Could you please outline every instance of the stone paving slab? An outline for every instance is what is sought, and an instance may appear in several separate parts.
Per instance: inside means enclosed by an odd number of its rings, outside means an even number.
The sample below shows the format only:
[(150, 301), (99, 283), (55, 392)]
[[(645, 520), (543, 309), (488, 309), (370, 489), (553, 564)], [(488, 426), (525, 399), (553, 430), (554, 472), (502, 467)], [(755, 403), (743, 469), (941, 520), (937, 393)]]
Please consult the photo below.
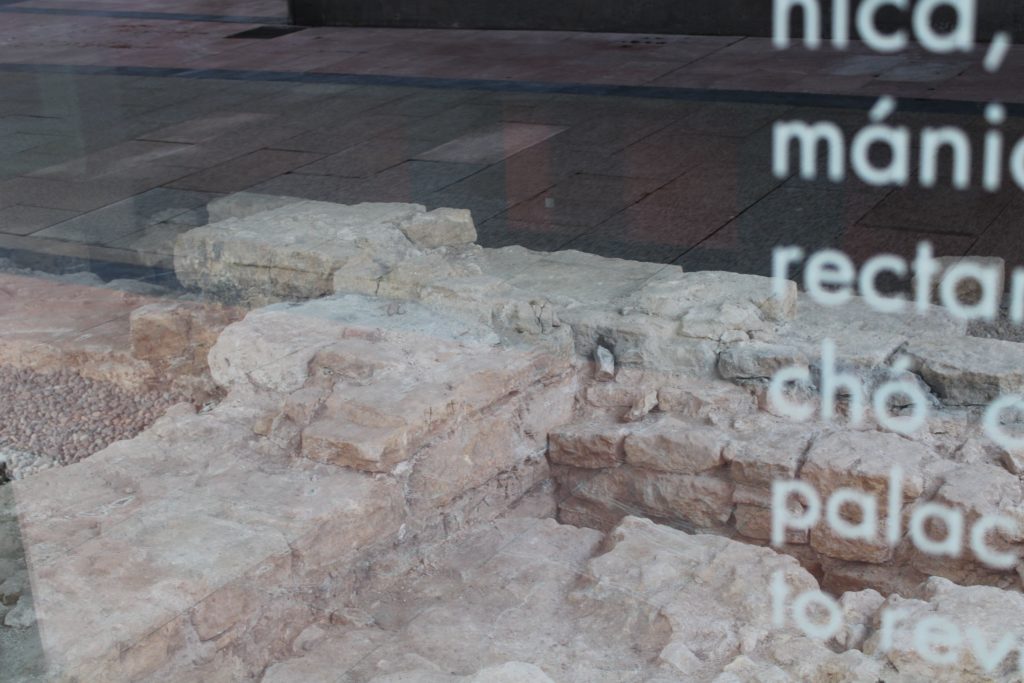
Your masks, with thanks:
[(218, 195), (211, 192), (201, 192), (162, 188), (157, 188), (62, 222), (36, 233), (36, 237), (113, 245), (127, 236), (159, 223), (170, 221), (192, 210), (203, 207)]
[(501, 126), (498, 130), (466, 135), (419, 154), (416, 158), (429, 161), (443, 161), (482, 164), (491, 164), (502, 160), (564, 131), (563, 127), (544, 126), (512, 123)]

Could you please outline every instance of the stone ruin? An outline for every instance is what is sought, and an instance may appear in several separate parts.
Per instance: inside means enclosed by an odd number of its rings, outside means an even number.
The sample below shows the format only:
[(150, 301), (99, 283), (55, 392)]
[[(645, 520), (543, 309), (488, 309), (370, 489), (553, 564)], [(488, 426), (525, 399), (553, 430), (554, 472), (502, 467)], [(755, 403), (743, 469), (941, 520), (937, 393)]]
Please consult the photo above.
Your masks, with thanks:
[[(937, 309), (925, 317), (887, 317), (859, 303), (827, 309), (805, 299), (792, 282), (779, 299), (767, 278), (557, 252), (480, 248), (468, 212), (400, 204), (341, 205), (240, 193), (210, 204), (211, 223), (179, 237), (174, 269), (189, 295), (9, 272), (0, 276), (0, 375), (25, 390), (0, 408), (25, 424), (58, 418), (67, 438), (32, 443), (32, 429), (4, 427), (0, 448), (55, 451), (47, 466), (24, 466), (0, 491), (0, 651), (9, 680), (510, 683), (1019, 680), (1016, 651), (993, 665), (967, 649), (942, 667), (922, 658), (907, 631), (881, 643), (884, 610), (901, 607), (909, 620), (946, 614), (994, 644), (1004, 633), (1024, 633), (1020, 567), (995, 572), (967, 553), (955, 558), (921, 554), (905, 539), (894, 547), (839, 538), (825, 524), (790, 534), (784, 546), (769, 548), (772, 479), (800, 479), (824, 494), (846, 486), (887, 494), (887, 471), (897, 461), (906, 473), (898, 497), (904, 519), (928, 501), (956, 507), (970, 521), (995, 512), (1024, 523), (1023, 460), (987, 440), (978, 428), (980, 407), (1000, 394), (1024, 389), (1024, 345), (975, 335)], [(871, 388), (884, 380), (895, 353), (913, 359), (905, 375), (922, 386), (933, 406), (926, 426), (911, 437), (844, 420), (796, 422), (774, 414), (766, 395), (769, 378), (784, 365), (815, 367), (823, 338), (835, 339), (843, 366)], [(826, 589), (840, 600), (845, 625), (826, 641), (772, 622), (771, 577), (778, 571), (793, 592)], [(1019, 550), (1024, 538), (1002, 536), (1001, 547)]]

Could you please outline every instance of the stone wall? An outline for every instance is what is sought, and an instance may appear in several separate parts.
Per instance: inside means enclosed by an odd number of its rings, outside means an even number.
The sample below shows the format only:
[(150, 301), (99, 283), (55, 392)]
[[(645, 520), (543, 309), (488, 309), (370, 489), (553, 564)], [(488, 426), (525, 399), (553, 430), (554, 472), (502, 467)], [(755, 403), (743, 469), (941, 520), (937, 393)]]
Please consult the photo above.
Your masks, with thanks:
[[(955, 609), (968, 593), (1011, 605), (1021, 597), (1018, 567), (997, 573), (967, 554), (954, 558), (921, 555), (904, 540), (895, 547), (836, 538), (826, 526), (790, 534), (780, 556), (767, 545), (772, 479), (806, 480), (824, 496), (842, 486), (887, 494), (886, 474), (894, 462), (904, 467), (901, 516), (930, 501), (955, 507), (971, 521), (995, 511), (1024, 523), (1019, 459), (985, 440), (976, 427), (980, 405), (998, 393), (1024, 390), (1024, 345), (967, 336), (965, 326), (936, 310), (921, 318), (878, 315), (859, 303), (824, 309), (806, 300), (791, 282), (777, 298), (766, 278), (611, 259), (575, 252), (539, 253), (519, 248), (481, 249), (467, 212), (406, 205), (341, 205), (242, 194), (218, 201), (210, 211), (216, 222), (181, 236), (174, 254), (180, 280), (198, 293), (242, 306), (230, 323), (193, 304), (147, 304), (128, 315), (131, 362), (166, 363), (208, 376), (220, 399), (201, 409), (180, 403), (147, 430), (81, 461), (4, 486), (0, 519), (20, 533), (9, 565), (23, 578), (11, 629), (36, 628), (53, 680), (259, 680), (271, 664), (291, 658), (319, 627), (360, 620), (338, 615), (417, 570), (429, 572), (436, 555), (516, 508), (605, 532), (609, 551), (589, 562), (593, 577), (607, 570), (629, 591), (649, 592), (662, 611), (638, 613), (664, 641), (658, 654), (670, 675), (708, 681), (728, 669), (748, 681), (776, 667), (803, 681), (823, 674), (853, 681), (864, 672), (925, 671), (905, 646), (901, 662), (862, 646), (876, 630), (879, 604), (913, 598), (914, 610)], [(707, 562), (741, 574), (759, 560), (786, 567), (800, 588), (880, 592), (849, 599), (861, 630), (827, 647), (760, 633), (743, 651), (700, 647), (702, 628), (687, 611), (696, 575)], [(911, 359), (901, 377), (920, 384), (932, 408), (928, 424), (908, 438), (869, 422), (850, 425), (842, 400), (837, 420), (796, 423), (774, 414), (765, 396), (768, 379), (783, 365), (805, 365), (819, 378), (821, 339), (835, 338), (842, 367), (870, 389), (889, 378), (895, 354)], [(695, 559), (692, 571), (665, 574), (679, 601), (640, 583), (667, 570), (645, 537)], [(726, 581), (705, 606), (739, 629), (764, 620), (735, 600)], [(596, 618), (618, 625), (622, 604), (598, 582), (586, 595)], [(786, 647), (814, 652), (805, 672), (783, 656)], [(697, 537), (625, 517), (642, 515)], [(1001, 538), (1003, 547), (1018, 551), (1024, 538)], [(592, 552), (596, 531), (580, 535)], [(762, 659), (769, 640), (779, 656)]]

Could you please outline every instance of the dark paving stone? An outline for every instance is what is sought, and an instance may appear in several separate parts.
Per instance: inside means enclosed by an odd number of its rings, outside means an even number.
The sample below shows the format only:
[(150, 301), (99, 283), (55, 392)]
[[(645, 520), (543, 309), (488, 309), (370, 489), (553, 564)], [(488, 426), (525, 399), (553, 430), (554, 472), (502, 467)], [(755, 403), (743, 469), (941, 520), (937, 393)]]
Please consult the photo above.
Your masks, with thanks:
[(603, 233), (586, 233), (574, 239), (561, 247), (595, 254), (606, 257), (658, 263), (670, 263), (679, 257), (679, 250), (674, 247), (658, 243), (649, 243), (616, 239), (614, 235), (610, 235)]
[(418, 196), (428, 195), (447, 187), (482, 170), (485, 166), (477, 164), (412, 160), (389, 168), (375, 175), (369, 182), (385, 187), (390, 186), (414, 192)]
[(595, 228), (584, 233), (566, 247), (615, 257), (617, 250), (630, 255), (620, 257), (657, 262), (670, 262), (708, 237), (719, 227), (714, 221), (708, 222), (695, 220), (693, 215), (684, 210), (640, 203), (619, 212)]
[(80, 212), (92, 210), (132, 196), (152, 188), (151, 182), (131, 180), (72, 182), (39, 178), (17, 177), (0, 183), (0, 207), (15, 205), (24, 205), (71, 210)]
[(296, 173), (290, 173), (275, 177), (252, 186), (246, 191), (272, 195), (287, 196), (318, 201), (326, 201), (344, 203), (350, 203), (364, 182), (360, 179), (341, 178), (332, 176), (304, 175)]
[(549, 140), (512, 156), (505, 160), (504, 165), (505, 172), (509, 177), (516, 178), (536, 176), (548, 179), (553, 183), (577, 174), (603, 174), (608, 165), (608, 158), (603, 152), (582, 148), (573, 148), (553, 143)]
[(849, 255), (856, 264), (863, 264), (868, 258), (881, 253), (891, 253), (909, 260), (915, 256), (918, 244), (925, 239), (932, 244), (936, 256), (960, 256), (966, 254), (975, 240), (971, 237), (967, 236), (938, 233), (923, 233), (874, 227), (858, 224), (846, 228), (835, 246)]
[[(145, 135), (142, 139), (152, 141), (176, 143), (199, 143), (226, 134), (254, 128), (272, 119), (272, 115), (263, 113), (221, 111), (192, 117), (181, 123), (155, 130)], [(214, 104), (207, 98), (202, 98), (207, 106)]]
[(502, 122), (502, 107), (494, 105), (483, 105), (476, 103), (460, 105), (432, 116), (413, 118), (411, 122), (399, 129), (390, 131), (389, 136), (400, 135), (408, 138), (433, 141), (443, 143), (473, 132), (493, 128)]
[(508, 122), (503, 122), (492, 129), (473, 132), (451, 140), (417, 155), (417, 159), (433, 161), (441, 161), (490, 165), (498, 162), (541, 143), (545, 140), (563, 131), (565, 127)]
[(1015, 197), (1002, 213), (998, 216), (970, 248), (968, 253), (980, 256), (997, 256), (1005, 259), (1008, 270), (1024, 265), (1024, 200), (1020, 197)]
[(653, 179), (630, 178), (577, 174), (562, 181), (533, 198), (513, 206), (503, 217), (512, 220), (530, 223), (548, 223), (589, 227), (595, 226), (633, 204), (658, 187), (660, 181)]
[(1008, 191), (997, 194), (992, 194), (979, 191), (959, 191), (944, 187), (929, 190), (918, 188), (897, 188), (864, 218), (864, 224), (872, 226), (922, 232), (936, 232), (976, 236), (981, 234), (1009, 204), (1013, 195)]
[(612, 154), (664, 128), (672, 123), (673, 119), (666, 117), (640, 116), (620, 116), (616, 117), (601, 117), (575, 125), (552, 139), (552, 143), (572, 147), (596, 149), (608, 155)]
[(682, 129), (699, 133), (736, 137), (744, 137), (786, 115), (790, 108), (786, 106), (745, 103), (714, 103), (705, 105), (681, 121), (678, 127)]
[[(64, 163), (52, 165), (34, 172), (33, 176), (74, 181), (78, 181), (101, 177), (137, 177), (141, 174), (153, 173), (154, 177), (160, 174), (150, 171), (154, 165), (181, 166), (165, 160), (192, 146), (184, 144), (131, 140), (79, 157)], [(181, 175), (186, 175), (190, 172), (183, 167)], [(161, 174), (171, 174), (170, 170), (164, 170)], [(164, 182), (175, 179), (167, 178)]]
[(820, 190), (803, 190), (782, 188), (768, 195), (701, 243), (700, 247), (733, 252), (733, 270), (764, 275), (771, 274), (771, 252), (777, 246), (799, 245), (809, 252), (830, 247), (844, 249), (858, 246), (849, 243), (844, 236), (877, 201), (877, 197), (869, 194), (832, 192)]
[(511, 205), (533, 197), (555, 184), (556, 178), (534, 172), (532, 167), (529, 171), (519, 171), (517, 165), (506, 163), (491, 166), (446, 188), (450, 192), (471, 195), (496, 200), (503, 200)]
[(602, 174), (642, 178), (655, 178), (667, 181), (674, 179), (721, 154), (722, 145), (730, 139), (688, 133), (684, 135), (675, 136), (672, 140), (649, 142), (650, 138), (638, 142), (610, 156), (600, 170)]
[(387, 132), (404, 130), (409, 123), (418, 120), (403, 116), (362, 114), (354, 118), (342, 118), (335, 124), (309, 130), (284, 140), (279, 140), (267, 145), (276, 149), (311, 152), (322, 154), (340, 152), (365, 142)]
[(510, 207), (504, 198), (496, 198), (484, 197), (443, 189), (424, 197), (421, 201), (428, 209), (443, 208), (457, 208), (470, 210), (473, 220), (478, 227), (483, 223), (503, 212)]
[(38, 237), (106, 245), (154, 224), (171, 220), (177, 216), (206, 205), (209, 201), (221, 195), (211, 193), (177, 190), (165, 188), (158, 188), (67, 220), (34, 234)]
[(79, 214), (75, 211), (27, 206), (16, 206), (0, 209), (0, 232), (15, 235), (28, 235), (53, 225), (72, 218)]
[(347, 149), (296, 169), (295, 173), (357, 178), (368, 178), (384, 170), (410, 160), (420, 152), (430, 148), (435, 144), (431, 141), (414, 140), (405, 138), (377, 138), (351, 147)]
[(555, 251), (561, 249), (579, 235), (581, 231), (579, 227), (552, 224), (510, 220), (498, 217), (478, 225), (478, 243), (483, 246), (493, 248), (516, 245), (539, 251)]
[(477, 101), (487, 101), (486, 95), (472, 91), (448, 91), (426, 90), (382, 104), (372, 110), (378, 113), (420, 118), (438, 115), (455, 107)]
[(257, 183), (308, 164), (321, 158), (318, 154), (277, 150), (259, 150), (249, 154), (185, 177), (170, 184), (173, 188), (225, 193), (241, 191)]

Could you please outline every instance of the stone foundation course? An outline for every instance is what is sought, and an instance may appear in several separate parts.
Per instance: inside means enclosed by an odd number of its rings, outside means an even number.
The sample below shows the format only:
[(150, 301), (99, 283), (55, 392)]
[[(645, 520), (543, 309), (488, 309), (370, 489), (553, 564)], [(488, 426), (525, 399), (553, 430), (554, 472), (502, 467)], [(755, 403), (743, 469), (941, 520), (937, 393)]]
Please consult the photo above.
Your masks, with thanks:
[[(971, 646), (941, 666), (921, 655), (910, 630), (885, 631), (886, 615), (900, 609), (910, 625), (934, 614), (950, 616), (993, 648), (1005, 632), (1022, 634), (1020, 565), (995, 570), (967, 551), (953, 557), (922, 553), (904, 531), (915, 510), (936, 502), (958, 511), (968, 525), (995, 514), (1024, 523), (1019, 454), (998, 448), (979, 428), (984, 403), (1024, 388), (1024, 345), (975, 335), (938, 309), (919, 317), (885, 316), (855, 301), (842, 308), (818, 307), (788, 282), (778, 297), (766, 278), (604, 258), (582, 253), (480, 248), (468, 211), (394, 204), (341, 205), (243, 193), (214, 201), (209, 224), (179, 237), (174, 264), (188, 295), (128, 296), (93, 283), (81, 295), (91, 308), (62, 329), (26, 326), (25, 307), (10, 309), (13, 325), (0, 333), (0, 377), (30, 388), (52, 371), (93, 393), (159, 391), (160, 401), (120, 398), (121, 423), (97, 414), (100, 436), (48, 468), (28, 470), (0, 488), (0, 517), (11, 540), (0, 546), (0, 644), (17, 653), (14, 680), (391, 681), (949, 681), (1016, 680), (1017, 640), (993, 663)], [(822, 339), (834, 339), (841, 369), (871, 393), (890, 378), (893, 357), (909, 358), (901, 376), (926, 394), (930, 417), (913, 435), (896, 434), (869, 418), (854, 425), (848, 396), (839, 396), (836, 419), (796, 422), (781, 415), (768, 396), (771, 378), (783, 367), (806, 367), (811, 381), (793, 397), (819, 408)], [(803, 482), (825, 499), (844, 487), (895, 500), (901, 531), (895, 544), (843, 538), (825, 523), (793, 530), (771, 548), (773, 481)], [(826, 589), (842, 608), (843, 627), (823, 641), (772, 617), (777, 575), (791, 596)], [(49, 415), (64, 403), (89, 406), (73, 392), (56, 399), (40, 386), (25, 393)], [(20, 274), (21, 301), (72, 284)], [(1024, 538), (1002, 533), (992, 545), (1017, 555)], [(59, 453), (83, 441), (49, 435)], [(888, 491), (893, 464), (903, 469), (899, 486)], [(14, 429), (13, 449), (36, 447)]]

